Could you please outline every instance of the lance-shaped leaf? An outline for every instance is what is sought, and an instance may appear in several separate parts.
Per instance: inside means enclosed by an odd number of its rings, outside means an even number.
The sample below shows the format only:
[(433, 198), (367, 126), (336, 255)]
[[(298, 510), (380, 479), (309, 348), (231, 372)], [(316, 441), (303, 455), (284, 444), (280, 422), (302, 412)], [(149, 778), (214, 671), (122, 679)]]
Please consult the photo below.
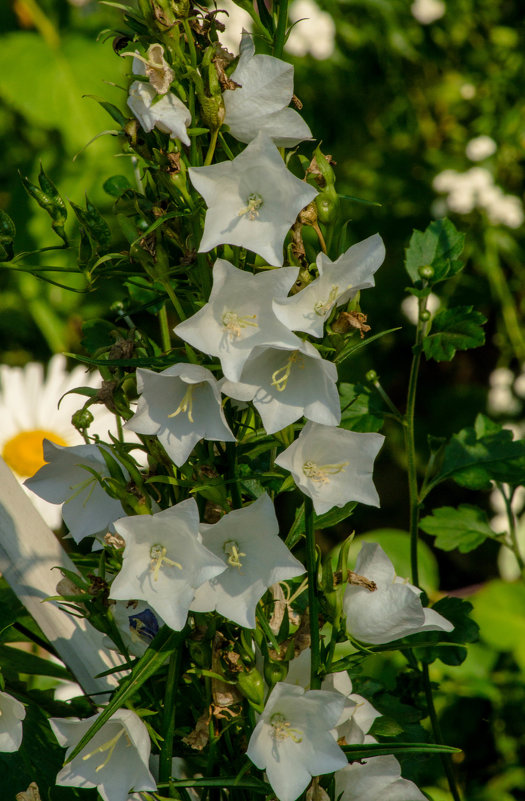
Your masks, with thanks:
[(438, 312), (433, 319), (430, 333), (423, 339), (423, 349), (426, 357), (438, 361), (450, 361), (454, 356), (457, 350), (464, 350), (478, 347), (484, 344), (485, 336), (482, 326), (486, 321), (486, 317), (471, 306), (459, 306)]
[(14, 256), (14, 250), (13, 246), (16, 233), (15, 225), (13, 221), (5, 211), (0, 210), (0, 261), (10, 261)]

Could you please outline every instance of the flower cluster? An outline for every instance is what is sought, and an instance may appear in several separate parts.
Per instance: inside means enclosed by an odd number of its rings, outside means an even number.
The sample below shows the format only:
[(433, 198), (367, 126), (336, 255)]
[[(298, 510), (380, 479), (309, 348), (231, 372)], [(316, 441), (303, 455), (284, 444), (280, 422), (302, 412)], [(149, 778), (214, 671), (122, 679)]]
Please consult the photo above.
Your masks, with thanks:
[[(62, 505), (62, 516), (75, 543), (93, 535), (102, 553), (85, 557), (92, 568), (98, 558), (98, 574), (68, 599), (123, 650), (137, 694), (146, 679), (163, 680), (163, 652), (153, 661), (157, 642), (173, 643), (164, 694), (151, 684), (162, 711), (146, 726), (142, 707), (118, 708), (101, 726), (100, 713), (84, 720), (52, 718), (51, 728), (69, 760), (57, 776), (57, 785), (97, 788), (104, 801), (128, 801), (169, 784), (174, 739), (197, 752), (225, 737), (232, 754), (240, 748), (266, 777), (279, 801), (295, 801), (318, 776), (335, 773), (335, 792), (345, 800), (369, 797), (424, 798), (391, 756), (349, 765), (344, 746), (374, 743), (369, 731), (379, 712), (354, 691), (347, 673), (333, 673), (334, 650), (343, 639), (350, 648), (383, 644), (424, 631), (450, 632), (453, 624), (420, 602), (421, 590), (396, 576), (391, 562), (379, 546), (364, 544), (353, 573), (345, 562), (335, 571), (317, 567), (314, 529), (320, 515), (343, 521), (348, 503), (380, 506), (372, 469), (385, 438), (375, 430), (349, 430), (342, 415), (337, 362), (370, 328), (360, 307), (361, 294), (373, 287), (386, 250), (378, 233), (350, 245), (337, 229), (340, 204), (330, 158), (317, 147), (311, 159), (284, 148), (311, 148), (312, 135), (293, 92), (293, 68), (277, 57), (255, 52), (257, 39), (243, 32), (238, 61), (221, 46), (216, 10), (204, 16), (182, 3), (154, 3), (142, 21), (133, 14), (134, 34), (128, 37), (131, 70), (127, 105), (134, 117), (123, 128), (127, 145), (143, 170), (137, 191), (126, 188), (118, 199), (130, 245), (129, 266), (139, 271), (159, 302), (162, 346), (133, 328), (117, 355), (110, 347), (104, 391), (92, 397), (116, 412), (118, 425), (110, 437), (83, 429), (84, 443), (56, 439), (44, 431), (44, 464), (37, 464), (25, 485), (43, 500)], [(21, 710), (6, 703), (10, 735), (17, 743)], [(326, 624), (319, 643), (319, 599), (326, 588)], [(159, 771), (151, 766), (149, 729), (160, 752)], [(305, 535), (306, 567), (291, 551)], [(284, 542), (284, 521), (291, 511), (294, 531)], [(95, 735), (78, 753), (76, 746), (94, 726)], [(333, 660), (321, 670), (317, 660), (322, 649)], [(243, 696), (258, 716), (244, 719)], [(170, 331), (167, 303), (178, 319)], [(142, 33), (153, 27), (162, 43)], [(170, 706), (179, 703), (183, 711), (179, 719)], [(122, 254), (107, 253), (108, 262)]]

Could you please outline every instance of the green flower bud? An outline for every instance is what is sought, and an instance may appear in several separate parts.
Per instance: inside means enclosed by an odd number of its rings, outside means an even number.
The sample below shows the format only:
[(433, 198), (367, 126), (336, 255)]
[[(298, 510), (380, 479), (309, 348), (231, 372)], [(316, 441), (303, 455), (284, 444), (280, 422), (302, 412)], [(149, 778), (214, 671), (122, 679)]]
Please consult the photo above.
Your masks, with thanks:
[(75, 412), (72, 416), (71, 421), (73, 426), (80, 432), (87, 430), (93, 421), (94, 417), (92, 413), (86, 407)]
[(316, 167), (315, 173), (321, 180), (321, 185), (328, 187), (328, 186), (334, 186), (336, 177), (330, 163), (330, 157), (327, 158), (322, 152), (319, 145), (314, 152)]
[(420, 313), (420, 320), (423, 322), (428, 322), (431, 318), (431, 314), (429, 310), (425, 309)]
[(264, 664), (264, 678), (271, 689), (277, 682), (284, 681), (288, 672), (288, 662), (280, 662), (268, 659)]
[(332, 224), (336, 222), (339, 214), (340, 201), (336, 191), (333, 185), (330, 185), (316, 196), (315, 201), (317, 209), (318, 220), (324, 224)]
[(238, 677), (238, 688), (245, 698), (254, 706), (258, 709), (264, 708), (264, 698), (265, 690), (263, 678), (255, 667), (245, 672), (240, 673)]
[(375, 370), (369, 370), (366, 374), (365, 378), (367, 382), (374, 383), (378, 381), (379, 379), (378, 375)]
[(430, 265), (423, 265), (418, 268), (418, 273), (421, 278), (428, 281), (434, 277), (434, 268)]

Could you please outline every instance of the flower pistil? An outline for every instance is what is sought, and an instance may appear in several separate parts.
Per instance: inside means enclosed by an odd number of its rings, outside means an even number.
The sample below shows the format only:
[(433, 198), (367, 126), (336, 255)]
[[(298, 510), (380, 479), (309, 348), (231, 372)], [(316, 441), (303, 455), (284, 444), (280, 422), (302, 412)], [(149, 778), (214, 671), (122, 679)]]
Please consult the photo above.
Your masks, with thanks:
[(324, 484), (329, 482), (329, 476), (343, 472), (346, 466), (348, 466), (349, 462), (344, 462), (333, 464), (318, 465), (313, 460), (307, 460), (303, 465), (303, 472), (306, 477), (318, 483)]
[(259, 210), (264, 204), (263, 198), (257, 193), (252, 193), (248, 196), (247, 205), (239, 210), (238, 215), (240, 217), (246, 215), (249, 220), (254, 221), (259, 215)]
[(270, 719), (270, 725), (273, 730), (272, 735), (275, 740), (282, 741), (289, 738), (296, 743), (301, 743), (303, 739), (303, 734), (302, 730), (291, 726), (291, 724), (282, 713), (274, 713)]
[(154, 581), (158, 581), (159, 573), (164, 563), (169, 566), (175, 566), (181, 570), (183, 569), (181, 564), (167, 557), (167, 548), (164, 546), (159, 544), (155, 544), (150, 548), (151, 569), (153, 573), (153, 577)]

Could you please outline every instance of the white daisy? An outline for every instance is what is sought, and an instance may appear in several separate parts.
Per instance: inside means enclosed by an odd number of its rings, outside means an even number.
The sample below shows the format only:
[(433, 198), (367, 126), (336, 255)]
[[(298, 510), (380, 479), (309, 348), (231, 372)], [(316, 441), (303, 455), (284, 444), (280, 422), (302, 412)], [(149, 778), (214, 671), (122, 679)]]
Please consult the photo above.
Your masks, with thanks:
[[(21, 483), (33, 475), (44, 465), (43, 440), (47, 439), (61, 446), (72, 446), (83, 444), (84, 440), (71, 423), (71, 416), (83, 405), (85, 398), (75, 394), (66, 395), (58, 406), (60, 400), (65, 393), (81, 386), (100, 387), (100, 377), (96, 374), (88, 374), (84, 367), (78, 366), (70, 372), (66, 372), (66, 358), (61, 355), (54, 355), (48, 365), (45, 376), (43, 364), (32, 362), (22, 368), (0, 365), (0, 454)], [(108, 429), (115, 432), (115, 417), (101, 405), (90, 407), (95, 419), (89, 431), (107, 439)], [(46, 502), (26, 490), (33, 503), (51, 528), (59, 528), (62, 519), (60, 506)]]

